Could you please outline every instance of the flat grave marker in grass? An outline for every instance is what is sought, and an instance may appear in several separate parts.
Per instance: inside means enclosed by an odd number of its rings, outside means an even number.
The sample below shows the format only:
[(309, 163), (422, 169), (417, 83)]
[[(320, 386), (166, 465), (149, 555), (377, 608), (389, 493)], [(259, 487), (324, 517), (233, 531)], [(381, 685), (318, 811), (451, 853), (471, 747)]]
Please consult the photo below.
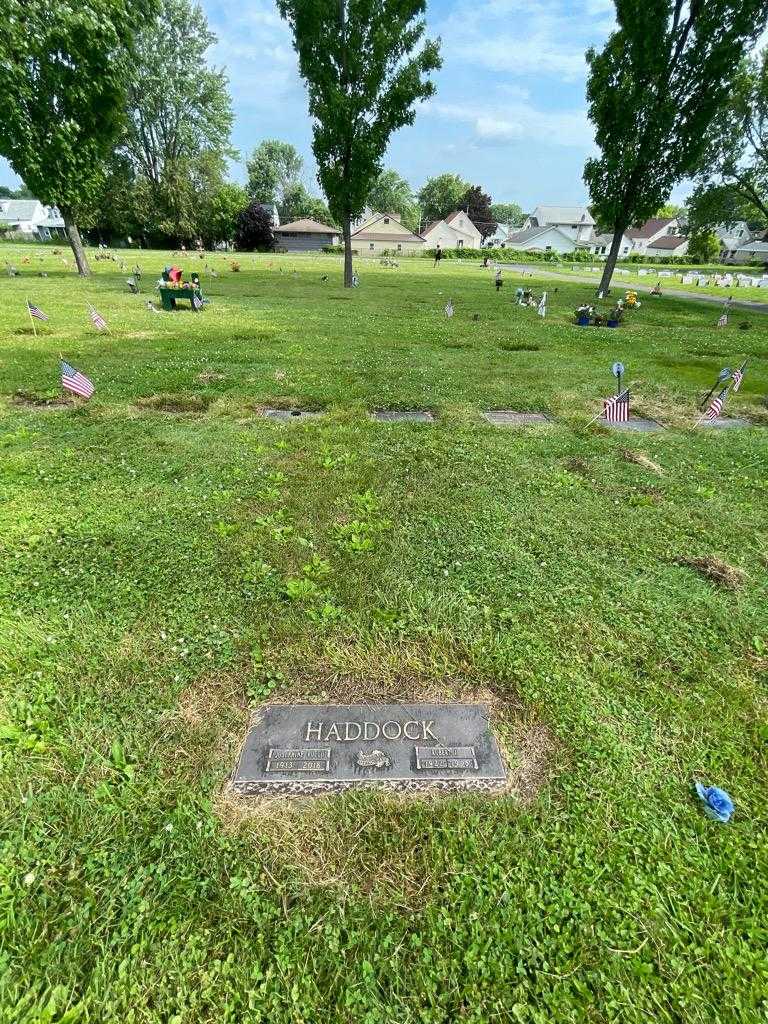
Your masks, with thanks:
[(728, 417), (726, 418), (719, 418), (712, 420), (705, 418), (696, 426), (720, 429), (739, 428), (751, 427), (755, 425), (749, 420), (739, 417)]
[(318, 410), (290, 409), (266, 407), (261, 410), (262, 415), (268, 418), (286, 422), (290, 421), (294, 422), (317, 418), (324, 414)]
[(433, 423), (435, 419), (434, 415), (430, 411), (419, 409), (375, 409), (372, 414), (374, 419), (381, 422), (408, 422)]
[(608, 421), (602, 416), (598, 421), (601, 425), (611, 429), (639, 432), (656, 432), (665, 430), (664, 425), (650, 418), (638, 417), (633, 416), (626, 421)]
[(487, 410), (482, 413), (483, 417), (490, 423), (496, 426), (506, 427), (511, 426), (522, 426), (534, 424), (551, 423), (554, 419), (549, 413), (539, 412), (507, 410)]
[(365, 786), (402, 790), (497, 790), (504, 785), (507, 775), (497, 744), (490, 730), (488, 706), (480, 704), (418, 704), (386, 705), (265, 705), (254, 715), (232, 781), (232, 789), (237, 795), (275, 794), (316, 795)]

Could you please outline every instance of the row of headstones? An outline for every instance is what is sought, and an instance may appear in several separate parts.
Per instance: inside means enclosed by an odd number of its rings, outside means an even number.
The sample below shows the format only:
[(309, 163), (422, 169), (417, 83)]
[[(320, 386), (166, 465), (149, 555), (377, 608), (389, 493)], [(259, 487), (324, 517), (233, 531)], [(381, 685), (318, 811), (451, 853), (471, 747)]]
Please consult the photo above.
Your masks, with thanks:
[[(554, 422), (554, 418), (550, 413), (512, 410), (486, 410), (481, 413), (485, 420), (495, 426), (508, 427), (542, 424)], [(401, 422), (434, 423), (436, 418), (431, 411), (420, 409), (411, 409), (389, 410), (382, 409), (372, 411), (372, 418), (381, 422)], [(651, 432), (662, 431), (666, 429), (661, 423), (652, 419), (640, 417), (632, 417), (626, 422), (608, 422), (601, 417), (597, 422), (610, 428), (642, 432)], [(266, 408), (262, 411), (266, 417), (283, 421), (293, 421), (317, 418), (324, 415), (318, 411)], [(705, 419), (700, 425), (714, 428), (747, 427), (752, 425), (750, 421), (742, 418), (732, 417), (713, 421)]]

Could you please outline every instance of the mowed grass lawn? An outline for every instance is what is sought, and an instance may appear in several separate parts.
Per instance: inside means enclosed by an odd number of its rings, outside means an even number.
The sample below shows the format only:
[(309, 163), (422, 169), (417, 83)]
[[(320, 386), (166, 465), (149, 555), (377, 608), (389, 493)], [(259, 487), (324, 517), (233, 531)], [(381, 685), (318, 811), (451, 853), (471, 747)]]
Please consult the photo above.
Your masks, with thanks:
[[(485, 1024), (489, 1022), (762, 1022), (768, 1012), (766, 754), (768, 429), (692, 431), (695, 398), (721, 368), (749, 357), (747, 376), (730, 410), (768, 424), (768, 317), (736, 315), (728, 329), (715, 329), (716, 309), (665, 299), (647, 301), (620, 331), (575, 328), (568, 320), (590, 287), (548, 282), (548, 318), (515, 306), (512, 274), (499, 295), (478, 267), (404, 260), (396, 270), (360, 263), (360, 289), (343, 291), (338, 259), (240, 256), (240, 273), (215, 256), (215, 280), (196, 257), (182, 260), (186, 270), (200, 269), (211, 304), (201, 313), (154, 314), (145, 307), (168, 253), (141, 252), (143, 295), (131, 296), (115, 263), (98, 263), (92, 280), (79, 281), (52, 252), (11, 251), (21, 277), (0, 279), (0, 545), (0, 784), (3, 806), (0, 870), (0, 1020), (5, 1024), (210, 1024)], [(236, 801), (225, 790), (252, 709), (265, 701), (419, 700), (487, 700), (509, 761), (512, 789), (504, 797), (402, 798), (368, 791), (312, 801)], [(586, 425), (613, 386), (609, 365), (624, 360), (636, 408), (672, 425), (664, 434), (628, 435)], [(94, 380), (91, 402), (61, 409), (26, 404), (57, 395), (58, 352)], [(548, 409), (557, 421), (525, 431), (493, 428), (479, 416), (483, 408)], [(729, 790), (737, 810), (728, 826), (707, 820), (692, 790), (694, 777)], [(417, 406), (437, 413), (432, 425), (373, 422), (370, 409)], [(264, 404), (324, 410), (321, 418), (286, 424), (259, 415)], [(719, 558), (728, 568), (724, 586), (678, 560)], [(99, 335), (86, 318), (89, 300), (105, 315), (113, 333)], [(25, 297), (52, 317), (33, 337)]]

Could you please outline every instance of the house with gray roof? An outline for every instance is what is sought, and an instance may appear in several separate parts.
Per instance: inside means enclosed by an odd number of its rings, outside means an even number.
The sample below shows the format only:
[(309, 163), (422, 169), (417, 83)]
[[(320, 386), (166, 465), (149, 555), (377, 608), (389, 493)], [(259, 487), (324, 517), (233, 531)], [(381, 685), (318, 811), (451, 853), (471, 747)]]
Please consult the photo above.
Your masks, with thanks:
[(588, 242), (594, 234), (595, 222), (586, 206), (549, 206), (541, 205), (536, 207), (523, 223), (522, 230), (527, 230), (533, 228), (552, 227), (569, 237), (575, 242)]
[(47, 241), (52, 237), (65, 237), (65, 226), (59, 210), (54, 206), (46, 206), (36, 199), (0, 199), (0, 227), (4, 227), (6, 235), (28, 240)]
[(545, 225), (525, 227), (509, 235), (505, 243), (505, 249), (520, 251), (550, 252), (562, 254), (572, 253), (576, 248), (576, 241), (572, 236), (556, 226)]

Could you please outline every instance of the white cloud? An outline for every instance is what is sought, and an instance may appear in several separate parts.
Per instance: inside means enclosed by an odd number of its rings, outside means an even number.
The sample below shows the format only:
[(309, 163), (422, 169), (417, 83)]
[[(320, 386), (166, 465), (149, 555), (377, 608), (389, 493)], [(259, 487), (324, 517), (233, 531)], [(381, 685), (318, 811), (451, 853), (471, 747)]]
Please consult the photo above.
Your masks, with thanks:
[(511, 117), (508, 109), (494, 109), (474, 104), (446, 103), (432, 101), (425, 105), (425, 113), (447, 120), (470, 125), (473, 133), (473, 142), (477, 145), (494, 145), (503, 144), (527, 138), (546, 144), (584, 148), (591, 148), (593, 144), (593, 131), (584, 110), (556, 111), (545, 111), (537, 109), (528, 102), (518, 101), (513, 107)]

